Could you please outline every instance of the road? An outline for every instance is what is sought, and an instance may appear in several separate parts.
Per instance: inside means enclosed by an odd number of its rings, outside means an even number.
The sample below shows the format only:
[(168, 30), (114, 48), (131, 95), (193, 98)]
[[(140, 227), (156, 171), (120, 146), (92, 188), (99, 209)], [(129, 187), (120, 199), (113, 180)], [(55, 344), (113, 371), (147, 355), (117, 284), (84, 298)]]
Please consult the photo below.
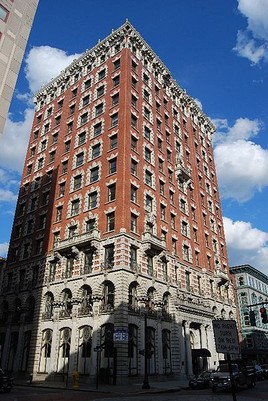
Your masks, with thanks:
[[(196, 401), (198, 398), (198, 401), (233, 401), (232, 393), (219, 393), (213, 394), (210, 389), (202, 390), (182, 390), (178, 392), (172, 392), (148, 394), (121, 394), (111, 385), (111, 392), (93, 392), (88, 392), (76, 390), (55, 389), (47, 388), (20, 386), (16, 386), (9, 394), (0, 393), (0, 401), (95, 401), (177, 401)], [(238, 401), (258, 401), (267, 400), (268, 388), (268, 380), (262, 382), (258, 382), (256, 387), (253, 389), (239, 391), (236, 396)]]

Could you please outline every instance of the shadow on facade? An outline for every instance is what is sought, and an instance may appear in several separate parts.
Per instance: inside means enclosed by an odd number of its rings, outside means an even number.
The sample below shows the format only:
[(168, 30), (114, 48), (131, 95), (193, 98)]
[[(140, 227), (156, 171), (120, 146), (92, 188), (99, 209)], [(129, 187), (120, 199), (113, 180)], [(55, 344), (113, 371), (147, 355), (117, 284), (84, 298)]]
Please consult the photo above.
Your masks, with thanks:
[(46, 264), (45, 257), (49, 248), (49, 234), (52, 224), (52, 216), (58, 170), (54, 169), (47, 171), (45, 175), (37, 175), (34, 181), (26, 181), (21, 184), (12, 231), (6, 266), (4, 270), (1, 283), (0, 304), (0, 365), (9, 372), (16, 373), (16, 376), (28, 377), (34, 370), (35, 366), (34, 355), (39, 335), (39, 320), (41, 311), (42, 289), (44, 282)]

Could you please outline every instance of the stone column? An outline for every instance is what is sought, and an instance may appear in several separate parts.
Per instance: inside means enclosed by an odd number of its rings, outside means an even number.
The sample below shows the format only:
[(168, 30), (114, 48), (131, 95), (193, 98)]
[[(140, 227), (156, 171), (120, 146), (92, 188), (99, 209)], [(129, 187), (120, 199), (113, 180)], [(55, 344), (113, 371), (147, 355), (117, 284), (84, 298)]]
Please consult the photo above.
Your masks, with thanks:
[(186, 358), (186, 373), (189, 377), (190, 376), (193, 374), (192, 363), (192, 354), (190, 340), (190, 324), (189, 322), (185, 322), (184, 326), (185, 330), (185, 340)]

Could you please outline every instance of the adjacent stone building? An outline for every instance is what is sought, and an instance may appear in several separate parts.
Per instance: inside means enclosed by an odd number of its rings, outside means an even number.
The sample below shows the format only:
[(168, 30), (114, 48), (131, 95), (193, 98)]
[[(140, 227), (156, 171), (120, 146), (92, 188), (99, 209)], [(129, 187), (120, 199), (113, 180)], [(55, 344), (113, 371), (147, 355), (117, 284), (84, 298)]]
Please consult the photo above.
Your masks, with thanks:
[(268, 277), (257, 269), (249, 265), (238, 265), (230, 268), (231, 273), (234, 275), (237, 289), (237, 302), (241, 325), (241, 333), (243, 338), (242, 349), (242, 357), (250, 364), (258, 363), (259, 364), (268, 363), (268, 323), (263, 322), (261, 310), (263, 307), (268, 312)]
[(39, 0), (0, 0), (0, 134), (2, 134), (13, 93), (16, 83), (27, 42)]
[(236, 314), (234, 292), (229, 273), (220, 202), (211, 141), (214, 127), (195, 102), (173, 79), (170, 72), (131, 24), (127, 22), (75, 61), (36, 95), (36, 110), (25, 163), (2, 290), (1, 309), (1, 339), (4, 352), (1, 365), (17, 372), (33, 372), (35, 376), (51, 378), (78, 370), (84, 380), (95, 381), (97, 357), (99, 361), (100, 379), (121, 382), (135, 380), (144, 374), (146, 358), (149, 376), (169, 375), (184, 377), (207, 368), (215, 368), (219, 357), (215, 350), (212, 322), (215, 318), (233, 319)]

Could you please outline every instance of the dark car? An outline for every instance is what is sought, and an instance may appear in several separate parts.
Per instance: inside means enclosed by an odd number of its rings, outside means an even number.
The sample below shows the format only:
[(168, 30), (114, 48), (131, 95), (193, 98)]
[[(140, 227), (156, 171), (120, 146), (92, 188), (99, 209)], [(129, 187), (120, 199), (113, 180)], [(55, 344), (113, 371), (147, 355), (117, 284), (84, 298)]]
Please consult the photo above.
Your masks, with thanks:
[(264, 380), (265, 376), (265, 374), (263, 369), (260, 365), (256, 364), (255, 366), (255, 370), (256, 380), (259, 381)]
[(261, 367), (263, 370), (264, 378), (267, 379), (268, 377), (268, 364), (265, 364), (261, 365)]
[(209, 388), (210, 386), (211, 372), (208, 372), (206, 371), (193, 378), (189, 381), (189, 387), (192, 389), (200, 389)]
[(14, 377), (13, 379), (13, 377), (9, 375), (0, 368), (0, 391), (2, 391), (6, 393), (10, 392), (13, 386)]

